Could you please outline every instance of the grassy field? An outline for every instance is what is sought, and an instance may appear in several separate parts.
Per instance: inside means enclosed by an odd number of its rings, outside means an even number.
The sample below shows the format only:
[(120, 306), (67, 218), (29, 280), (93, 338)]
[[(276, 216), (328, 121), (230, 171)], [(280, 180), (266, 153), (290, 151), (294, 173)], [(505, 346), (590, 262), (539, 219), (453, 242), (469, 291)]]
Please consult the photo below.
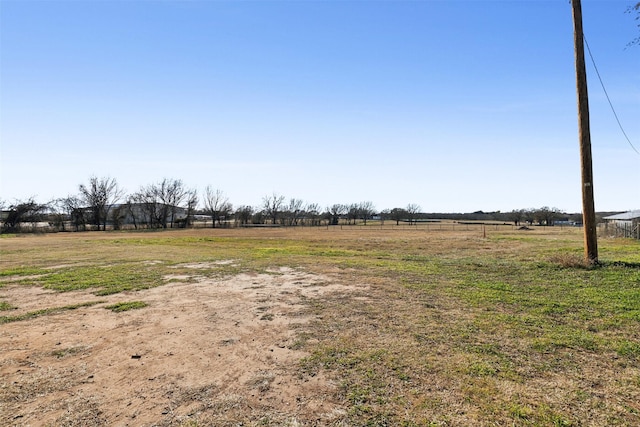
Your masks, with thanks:
[[(538, 425), (567, 426), (640, 425), (640, 240), (599, 239), (601, 266), (586, 269), (582, 264), (582, 237), (580, 229), (535, 228), (529, 231), (506, 229), (396, 229), (392, 227), (345, 227), (341, 229), (320, 228), (204, 230), (188, 231), (59, 234), (36, 236), (10, 236), (0, 238), (0, 287), (20, 285), (41, 287), (67, 293), (86, 289), (99, 296), (172, 284), (162, 278), (180, 274), (185, 263), (204, 263), (199, 275), (222, 278), (245, 272), (264, 272), (275, 267), (290, 267), (328, 276), (345, 283), (369, 284), (368, 292), (354, 295), (336, 295), (309, 302), (306, 309), (318, 318), (296, 337), (296, 348), (307, 352), (297, 368), (300, 376), (327, 375), (339, 384), (336, 397), (348, 408), (342, 425), (400, 426), (477, 425)], [(66, 310), (82, 309), (83, 303), (62, 307), (49, 307), (33, 312), (21, 310), (7, 297), (0, 301), (0, 326)], [(145, 310), (145, 302), (135, 301), (107, 307), (112, 310)]]

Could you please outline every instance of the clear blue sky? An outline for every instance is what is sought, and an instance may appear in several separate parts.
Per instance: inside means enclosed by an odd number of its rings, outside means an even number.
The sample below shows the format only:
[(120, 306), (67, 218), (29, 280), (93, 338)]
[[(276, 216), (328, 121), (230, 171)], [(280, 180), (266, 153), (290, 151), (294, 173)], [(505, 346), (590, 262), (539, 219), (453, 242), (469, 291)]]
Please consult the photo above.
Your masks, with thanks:
[[(0, 0), (0, 197), (6, 204), (33, 196), (41, 202), (75, 193), (92, 175), (113, 177), (129, 193), (166, 178), (182, 179), (187, 186), (202, 191), (208, 184), (225, 192), (234, 205), (260, 205), (263, 197), (274, 193), (322, 205), (370, 201), (379, 209), (418, 204), (427, 212), (471, 212), (549, 206), (577, 213), (581, 208), (581, 192), (571, 6), (567, 0), (535, 1), (48, 1)], [(583, 1), (585, 33), (618, 116), (634, 146), (640, 151), (640, 46), (626, 47), (639, 31), (633, 16), (624, 11), (636, 1)], [(588, 58), (596, 211), (640, 208), (640, 158), (622, 135)]]

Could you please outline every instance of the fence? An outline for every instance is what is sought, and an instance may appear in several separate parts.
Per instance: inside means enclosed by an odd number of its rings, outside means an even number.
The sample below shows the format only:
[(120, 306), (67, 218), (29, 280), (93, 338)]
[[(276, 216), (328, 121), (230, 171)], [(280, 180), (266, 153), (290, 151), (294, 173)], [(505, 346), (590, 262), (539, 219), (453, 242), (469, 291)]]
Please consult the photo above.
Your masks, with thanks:
[[(573, 225), (539, 226), (535, 225), (521, 226), (516, 226), (512, 223), (505, 223), (441, 221), (418, 222), (411, 224), (404, 222), (398, 224), (394, 221), (383, 221), (372, 220), (365, 223), (350, 224), (345, 222), (337, 225), (330, 225), (325, 221), (318, 225), (308, 225), (302, 224), (295, 226), (291, 226), (264, 224), (249, 224), (241, 225), (231, 221), (222, 223), (222, 227), (216, 223), (216, 228), (261, 228), (265, 229), (274, 228), (323, 229), (330, 231), (352, 231), (356, 232), (375, 231), (408, 231), (412, 230), (425, 232), (452, 231), (471, 231), (483, 234), (492, 231), (543, 230), (555, 230), (580, 228), (580, 225)], [(611, 237), (640, 239), (640, 221), (621, 223), (607, 222), (598, 224), (598, 233), (600, 237)], [(18, 232), (27, 232), (88, 231), (98, 229), (92, 225), (81, 226), (77, 231), (71, 222), (66, 221), (63, 227), (49, 223), (28, 223), (22, 224)], [(212, 227), (211, 221), (193, 221), (189, 228), (203, 229)], [(130, 224), (121, 225), (119, 230), (136, 230), (134, 226)], [(143, 231), (149, 229), (147, 224), (139, 224), (137, 230)], [(107, 223), (107, 230), (113, 230), (112, 224)], [(176, 224), (173, 228), (182, 228)]]
[(609, 222), (605, 224), (605, 231), (607, 235), (612, 237), (631, 238), (640, 239), (640, 221), (629, 221)]

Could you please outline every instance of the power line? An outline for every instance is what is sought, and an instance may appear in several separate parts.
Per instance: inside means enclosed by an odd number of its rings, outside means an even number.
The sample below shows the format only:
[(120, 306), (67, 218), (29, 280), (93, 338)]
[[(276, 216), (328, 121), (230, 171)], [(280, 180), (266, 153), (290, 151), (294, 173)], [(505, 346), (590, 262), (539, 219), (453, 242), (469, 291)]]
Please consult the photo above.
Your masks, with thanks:
[(593, 65), (597, 75), (609, 104), (615, 118), (624, 136), (631, 147), (638, 155), (640, 155), (640, 151), (633, 145), (630, 139), (627, 135), (620, 121), (613, 105), (608, 94), (604, 84), (597, 67), (591, 51), (585, 35), (583, 34), (584, 41), (586, 46)]

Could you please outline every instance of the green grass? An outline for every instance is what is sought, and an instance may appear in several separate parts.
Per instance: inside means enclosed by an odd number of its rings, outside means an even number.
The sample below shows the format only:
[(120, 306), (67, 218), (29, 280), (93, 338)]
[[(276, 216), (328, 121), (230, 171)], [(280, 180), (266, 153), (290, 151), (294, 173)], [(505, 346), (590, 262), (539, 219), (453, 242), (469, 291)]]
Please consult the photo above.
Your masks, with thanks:
[[(358, 269), (352, 276), (368, 277), (371, 282), (402, 283), (410, 292), (403, 297), (407, 306), (391, 315), (389, 306), (378, 309), (360, 307), (363, 323), (376, 323), (376, 342), (385, 341), (384, 349), (403, 349), (384, 353), (375, 363), (367, 361), (372, 345), (358, 336), (371, 336), (369, 332), (360, 330), (336, 317), (328, 330), (341, 330), (340, 337), (350, 336), (349, 344), (339, 348), (330, 345), (320, 349), (301, 363), (304, 371), (323, 369), (335, 373), (342, 381), (346, 400), (351, 401), (351, 419), (356, 423), (379, 425), (379, 417), (389, 418), (388, 408), (395, 405), (393, 389), (412, 389), (397, 382), (391, 372), (396, 360), (411, 360), (408, 376), (429, 377), (429, 370), (437, 371), (438, 382), (466, 382), (463, 392), (473, 404), (483, 407), (481, 419), (498, 419), (517, 425), (575, 425), (580, 421), (579, 405), (575, 403), (575, 411), (563, 412), (562, 406), (571, 403), (543, 404), (544, 396), (508, 398), (498, 404), (494, 401), (506, 384), (513, 383), (513, 388), (519, 388), (531, 378), (543, 377), (547, 371), (572, 377), (579, 364), (575, 357), (608, 360), (612, 353), (621, 364), (635, 364), (640, 354), (640, 245), (623, 241), (624, 250), (615, 249), (619, 241), (608, 241), (603, 251), (608, 254), (615, 254), (626, 261), (607, 259), (598, 268), (585, 268), (580, 262), (567, 267), (549, 259), (549, 241), (532, 239), (534, 253), (517, 253), (507, 250), (497, 256), (466, 247), (464, 251), (425, 255), (407, 253), (417, 249), (410, 246), (400, 253), (392, 248), (385, 253), (376, 246), (375, 255), (362, 254), (348, 260), (348, 267)], [(618, 413), (607, 418), (608, 422), (630, 424), (640, 421), (636, 414)], [(407, 421), (398, 415), (407, 409), (396, 407), (391, 424)], [(449, 423), (435, 411), (428, 419), (438, 423)], [(385, 373), (383, 382), (374, 381), (370, 372)], [(410, 333), (419, 346), (407, 346)], [(561, 251), (566, 251), (567, 241), (560, 241)], [(322, 342), (328, 344), (336, 338), (334, 334)], [(587, 363), (582, 369), (589, 372), (592, 368)], [(631, 392), (638, 397), (640, 390), (635, 388)], [(588, 404), (599, 405), (593, 397)], [(454, 317), (449, 313), (464, 310)], [(392, 284), (392, 293), (400, 294)], [(611, 376), (617, 368), (611, 366)]]
[(6, 269), (0, 270), (0, 277), (21, 276), (25, 276), (46, 274), (48, 271), (44, 269), (35, 267), (19, 266), (18, 267), (14, 267)]
[(6, 311), (14, 309), (15, 307), (9, 303), (5, 301), (0, 301), (0, 311)]
[(127, 302), (122, 302), (106, 306), (105, 309), (108, 309), (114, 312), (122, 312), (137, 309), (143, 308), (148, 306), (148, 304), (142, 301), (131, 301)]
[(71, 347), (59, 349), (52, 352), (51, 355), (59, 359), (62, 358), (73, 355), (77, 354), (87, 349), (83, 346), (79, 346), (77, 347)]
[[(298, 366), (300, 378), (322, 374), (338, 385), (334, 398), (347, 409), (346, 425), (640, 425), (640, 367), (640, 241), (600, 239), (601, 266), (589, 268), (581, 262), (582, 238), (578, 230), (541, 230), (499, 233), (488, 230), (486, 240), (479, 233), (366, 231), (350, 232), (297, 230), (226, 230), (165, 233), (114, 234), (112, 238), (95, 238), (85, 233), (82, 241), (46, 242), (54, 247), (22, 246), (10, 249), (2, 240), (3, 276), (11, 278), (8, 283), (37, 285), (63, 292), (88, 289), (99, 295), (139, 290), (166, 284), (166, 274), (179, 274), (218, 277), (247, 272), (265, 272), (282, 265), (327, 275), (328, 281), (369, 286), (364, 289), (307, 300), (307, 312), (313, 320), (295, 338), (291, 347), (307, 353)], [(0, 317), (1, 323), (57, 312), (53, 307), (15, 320), (10, 316)], [(105, 307), (131, 309), (141, 300)], [(185, 264), (203, 263), (203, 268), (193, 269)], [(55, 268), (62, 258), (67, 267)], [(231, 264), (215, 264), (224, 260), (234, 260)], [(274, 319), (268, 312), (261, 320)]]
[(127, 291), (133, 291), (155, 287), (163, 284), (162, 273), (159, 268), (152, 266), (147, 266), (131, 263), (122, 264), (72, 267), (56, 270), (35, 280), (44, 287), (61, 292), (67, 292), (77, 290), (92, 289), (96, 295), (107, 295)]
[(11, 323), (11, 322), (22, 321), (31, 319), (47, 315), (57, 314), (59, 313), (84, 307), (89, 307), (103, 302), (105, 301), (93, 301), (89, 302), (75, 304), (59, 307), (54, 307), (37, 310), (17, 315), (11, 316), (0, 316), (0, 324)]

